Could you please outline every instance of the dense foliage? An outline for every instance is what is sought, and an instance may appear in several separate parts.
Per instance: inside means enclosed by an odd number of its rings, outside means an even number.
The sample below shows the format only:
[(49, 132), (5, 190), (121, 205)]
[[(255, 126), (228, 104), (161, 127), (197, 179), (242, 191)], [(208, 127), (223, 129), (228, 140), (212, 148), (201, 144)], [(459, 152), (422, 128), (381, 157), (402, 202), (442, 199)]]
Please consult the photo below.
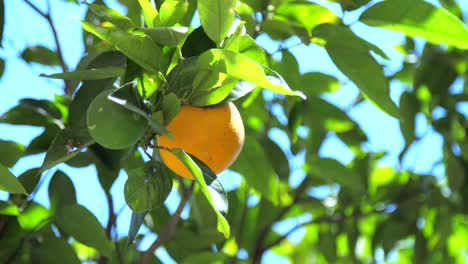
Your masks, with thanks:
[[(26, 146), (13, 141), (0, 140), (0, 189), (9, 193), (8, 199), (0, 202), (0, 263), (79, 263), (86, 260), (101, 263), (160, 263), (169, 257), (155, 257), (155, 250), (163, 247), (174, 261), (184, 263), (260, 263), (268, 252), (287, 258), (293, 263), (370, 263), (384, 259), (401, 263), (465, 263), (468, 249), (467, 196), (468, 146), (466, 114), (460, 106), (468, 100), (466, 89), (450, 89), (465, 82), (468, 75), (468, 29), (463, 21), (463, 8), (454, 0), (440, 0), (437, 6), (422, 0), (387, 0), (378, 2), (365, 0), (296, 1), (280, 0), (118, 0), (128, 12), (124, 15), (110, 8), (102, 0), (86, 3), (70, 0), (70, 5), (87, 5), (88, 11), (81, 22), (86, 53), (77, 65), (66, 65), (56, 29), (61, 24), (50, 15), (54, 0), (45, 11), (28, 0), (20, 0), (45, 20), (54, 34), (55, 50), (41, 45), (26, 48), (20, 55), (26, 63), (61, 67), (62, 73), (44, 74), (40, 77), (63, 80), (63, 94), (55, 94), (55, 100), (24, 98), (17, 105), (0, 116), (2, 125), (42, 127), (44, 131)], [(171, 135), (166, 127), (184, 104), (206, 107), (234, 101), (243, 117), (246, 137), (242, 152), (231, 168), (235, 187), (225, 192), (223, 182), (203, 162), (179, 149), (170, 149), (195, 177), (194, 181), (178, 177), (160, 161), (156, 135)], [(422, 174), (404, 166), (386, 167), (380, 161), (387, 153), (370, 151), (367, 147), (369, 134), (348, 113), (364, 101), (371, 102), (379, 110), (398, 120), (405, 145), (400, 155), (400, 165), (410, 150), (427, 135), (418, 132), (417, 120), (422, 120), (443, 139), (443, 158), (432, 166), (444, 165), (444, 177), (436, 176), (432, 170)], [(74, 168), (94, 166), (108, 201), (108, 222), (103, 224), (83, 205), (78, 205), (73, 182), (61, 168), (64, 164)], [(403, 58), (396, 70), (388, 71), (389, 55), (351, 29), (356, 24), (400, 32), (406, 36), (406, 41), (395, 48)], [(296, 46), (318, 46), (325, 49), (334, 64), (348, 79), (342, 80), (322, 72), (301, 72), (297, 59), (288, 49)], [(118, 237), (111, 187), (122, 170), (128, 175), (123, 195), (133, 213), (126, 237)], [(348, 164), (319, 154), (329, 136), (336, 136), (354, 155)], [(361, 91), (346, 110), (335, 105), (323, 96), (347, 88), (350, 82)], [(30, 168), (21, 175), (13, 175), (11, 169), (21, 158), (41, 153), (45, 155), (42, 167)], [(140, 246), (145, 235), (137, 234), (142, 224), (158, 237), (150, 246)], [(50, 205), (47, 209), (35, 196), (39, 188), (48, 188)], [(390, 97), (391, 82), (406, 87), (396, 103)], [(260, 38), (266, 38), (271, 43), (279, 43), (279, 49), (268, 52)], [(14, 1), (2, 1), (2, 15)], [(178, 201), (166, 200), (170, 192), (177, 193)], [(48, 177), (52, 177), (48, 187), (40, 184)], [(322, 61), (309, 61), (319, 69)], [(317, 195), (317, 190), (325, 190), (326, 196)], [(180, 217), (185, 207), (188, 217)], [(344, 17), (355, 17), (351, 24)]]

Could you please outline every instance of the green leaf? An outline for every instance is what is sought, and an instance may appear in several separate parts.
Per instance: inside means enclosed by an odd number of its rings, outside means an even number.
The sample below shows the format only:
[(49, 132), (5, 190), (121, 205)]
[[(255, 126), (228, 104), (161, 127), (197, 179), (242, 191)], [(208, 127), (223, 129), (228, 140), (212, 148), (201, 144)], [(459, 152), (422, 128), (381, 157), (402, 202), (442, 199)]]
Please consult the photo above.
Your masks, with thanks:
[(2, 164), (0, 164), (0, 190), (15, 194), (21, 194), (28, 195), (27, 191), (25, 189), (15, 176), (9, 170), (9, 169)]
[(165, 125), (169, 124), (174, 117), (179, 113), (181, 107), (181, 103), (179, 98), (178, 98), (176, 94), (172, 93), (169, 93), (164, 97), (162, 106), (164, 125)]
[[(145, 118), (149, 125), (156, 133), (171, 136), (171, 133), (156, 119), (152, 117), (137, 105), (142, 105), (143, 108), (143, 103), (140, 97), (136, 94), (134, 84), (136, 83), (129, 83), (115, 90), (109, 95), (107, 99), (111, 102), (116, 104), (135, 114), (139, 117)], [(133, 129), (137, 129), (134, 126)], [(131, 121), (134, 123), (134, 120)]]
[(0, 122), (5, 123), (19, 125), (44, 126), (51, 124), (55, 124), (60, 127), (64, 127), (62, 118), (63, 120), (64, 115), (63, 106), (56, 102), (52, 102), (47, 100), (40, 100), (28, 98), (25, 98), (20, 100), (19, 104), (0, 117)]
[(128, 232), (128, 240), (127, 245), (130, 245), (135, 239), (138, 233), (138, 231), (143, 223), (143, 221), (147, 213), (148, 212), (136, 212), (132, 211), (131, 219)]
[(31, 155), (46, 152), (56, 136), (60, 131), (59, 127), (55, 125), (49, 125), (45, 128), (44, 132), (32, 140), (30, 144), (28, 146), (25, 151), (25, 155)]
[(183, 57), (187, 58), (199, 55), (208, 50), (216, 47), (216, 43), (211, 40), (204, 31), (202, 27), (198, 27), (191, 32), (188, 36), (182, 47), (182, 53)]
[(0, 140), (0, 163), (1, 163), (7, 167), (11, 167), (15, 165), (16, 162), (20, 159), (23, 154), (25, 150), (24, 146), (22, 144), (12, 141), (8, 141)]
[(74, 237), (77, 240), (98, 250), (104, 255), (109, 257), (111, 256), (112, 248), (101, 225), (95, 216), (83, 206), (76, 204), (64, 206), (60, 211), (58, 211), (55, 217), (55, 222), (59, 228), (69, 235)]
[(235, 0), (198, 0), (197, 3), (201, 24), (206, 33), (217, 45), (219, 47), (228, 33), (231, 28), (232, 24), (234, 20), (234, 9), (236, 2)]
[(96, 15), (102, 19), (110, 22), (119, 28), (120, 28), (127, 31), (131, 29), (135, 28), (131, 19), (121, 14), (114, 10), (109, 8), (104, 5), (94, 4), (87, 4), (88, 8)]
[(415, 132), (416, 120), (416, 115), (419, 111), (419, 103), (416, 97), (413, 93), (405, 92), (400, 96), (400, 117), (401, 115), (400, 124), (400, 129), (405, 140), (407, 146), (411, 144), (415, 140), (416, 136)]
[(108, 67), (106, 68), (92, 69), (76, 71), (72, 72), (68, 72), (52, 74), (41, 74), (40, 77), (52, 78), (55, 79), (74, 80), (78, 81), (83, 80), (94, 80), (110, 78), (122, 76), (125, 72), (125, 67)]
[(164, 205), (162, 206), (154, 209), (149, 212), (149, 216), (151, 217), (151, 222), (150, 224), (148, 220), (146, 223), (146, 226), (151, 229), (152, 232), (159, 233), (166, 227), (166, 225), (171, 217), (171, 215), (169, 212), (168, 208)]
[(454, 192), (458, 192), (463, 185), (463, 183), (465, 179), (465, 170), (462, 163), (461, 162), (457, 157), (453, 155), (451, 151), (447, 150), (445, 152), (445, 160), (446, 172), (449, 188)]
[(226, 98), (222, 101), (223, 103), (230, 102), (234, 101), (248, 94), (254, 90), (257, 86), (253, 84), (246, 81), (236, 81), (236, 82), (233, 89), (231, 90), (230, 91)]
[(304, 27), (310, 34), (314, 28), (320, 24), (329, 23), (336, 24), (340, 19), (336, 15), (327, 8), (315, 3), (307, 2), (295, 1), (283, 3), (276, 8), (275, 13), (274, 19), (276, 19), (290, 23), (296, 26)]
[(194, 177), (199, 185), (201, 190), (217, 215), (217, 230), (223, 234), (228, 239), (230, 232), (229, 224), (224, 217), (218, 210), (216, 206), (214, 201), (213, 201), (211, 193), (203, 177), (202, 172), (199, 167), (192, 159), (192, 158), (181, 149), (172, 149), (169, 151), (179, 158), (179, 159), (186, 167)]
[[(92, 102), (87, 111), (87, 124), (88, 130), (91, 136), (96, 142), (105, 147), (111, 149), (122, 149), (130, 147), (139, 141), (146, 131), (148, 124), (148, 118), (146, 114), (142, 116), (123, 107), (122, 104), (131, 104), (127, 101), (113, 96), (114, 90), (106, 90), (97, 96)], [(120, 89), (125, 89), (124, 87)]]
[(159, 69), (159, 63), (161, 59), (161, 49), (147, 36), (136, 32), (134, 33), (127, 32), (117, 29), (99, 27), (85, 21), (81, 21), (83, 29), (95, 35), (101, 39), (115, 45), (115, 47), (139, 65), (149, 72), (157, 73)]
[(147, 25), (150, 27), (156, 26), (154, 23), (154, 22), (158, 15), (158, 12), (156, 8), (151, 4), (150, 0), (138, 0), (142, 10), (143, 16)]
[(21, 227), (26, 230), (38, 230), (48, 223), (51, 214), (48, 209), (41, 205), (35, 202), (29, 204), (27, 208), (23, 210), (18, 218), (18, 221)]
[(50, 209), (53, 213), (59, 210), (67, 205), (72, 204), (77, 204), (76, 193), (74, 186), (72, 182), (66, 174), (61, 171), (57, 171), (53, 175), (48, 187), (48, 192), (50, 204)]
[(22, 173), (18, 178), (19, 182), (21, 183), (28, 193), (32, 193), (36, 188), (40, 179), (39, 168), (32, 168)]
[(221, 264), (225, 263), (225, 255), (222, 253), (204, 252), (200, 252), (202, 253), (198, 253), (190, 255), (184, 258), (180, 263), (183, 264), (191, 264), (206, 263), (217, 264)]
[(281, 94), (299, 96), (304, 97), (302, 93), (300, 92), (290, 90), (288, 86), (283, 82), (279, 81), (275, 78), (268, 78), (261, 66), (256, 63), (247, 56), (227, 50), (216, 49), (212, 49), (203, 53), (199, 58), (197, 62), (198, 69), (212, 70), (224, 73), (235, 78), (247, 81), (266, 89), (268, 89)]
[[(5, 60), (0, 58), (0, 78), (2, 77), (5, 69)], [(0, 48), (1, 46), (1, 36), (0, 38)], [(0, 11), (1, 13), (1, 9)], [(1, 35), (1, 31), (0, 33)]]
[(462, 49), (468, 49), (468, 29), (462, 21), (445, 9), (436, 7), (422, 0), (415, 0), (411, 1), (401, 0), (387, 0), (376, 4), (365, 11), (361, 16), (360, 20), (366, 24), (401, 32), (411, 37), (422, 37), (430, 42), (438, 44), (445, 44)]
[(341, 85), (337, 78), (335, 77), (318, 72), (307, 72), (299, 77), (299, 84), (298, 88), (307, 96), (315, 96), (320, 95), (323, 93), (328, 93), (338, 91), (341, 87)]
[(289, 177), (290, 173), (290, 167), (288, 159), (286, 155), (276, 142), (265, 136), (266, 137), (261, 137), (259, 141), (263, 147), (265, 152), (267, 155), (276, 174), (278, 175), (279, 179), (287, 181)]
[(19, 105), (12, 108), (1, 116), (0, 117), (0, 123), (3, 123), (15, 125), (45, 126), (54, 122), (53, 120), (41, 114), (31, 110), (30, 108), (24, 105), (19, 104)]
[(243, 175), (249, 185), (259, 192), (262, 196), (269, 200), (274, 204), (277, 205), (279, 201), (279, 183), (278, 178), (268, 157), (263, 148), (256, 138), (247, 135), (245, 141), (242, 151), (237, 159), (231, 167), (231, 169), (238, 172)]
[(68, 244), (66, 240), (50, 236), (41, 243), (33, 248), (33, 259), (39, 263), (58, 264), (66, 263), (69, 264), (80, 264), (81, 262), (78, 258), (74, 250), (70, 244)]
[(153, 28), (141, 28), (140, 30), (142, 31), (156, 43), (162, 45), (174, 47), (181, 44), (185, 38), (185, 36), (188, 31), (188, 27), (157, 27)]
[(49, 148), (39, 172), (42, 172), (60, 163), (70, 159), (77, 155), (83, 149), (94, 143), (94, 139), (90, 138), (88, 134), (79, 134), (69, 128), (65, 128), (58, 133)]
[(344, 187), (342, 188), (347, 188), (355, 194), (361, 194), (365, 192), (363, 185), (362, 178), (351, 169), (346, 167), (335, 159), (327, 158), (319, 158), (315, 156), (311, 156), (307, 159), (309, 167), (309, 172), (315, 176), (332, 183), (337, 183)]
[(179, 22), (184, 16), (188, 10), (188, 6), (189, 6), (188, 2), (185, 0), (167, 0), (162, 3), (162, 4), (159, 11), (159, 20), (162, 26), (172, 26)]
[[(113, 84), (115, 80), (114, 78), (109, 78), (107, 79), (88, 81), (83, 81), (83, 83), (79, 89), (75, 94), (72, 102), (69, 107), (69, 112), (68, 125), (72, 130), (79, 131), (81, 133), (89, 135), (87, 127), (87, 115), (85, 114), (93, 100), (104, 90), (114, 88)], [(126, 57), (121, 52), (113, 51), (109, 51), (98, 54), (92, 59), (85, 68), (89, 68), (124, 67), (126, 64)]]
[(44, 46), (39, 45), (37, 46), (32, 46), (25, 49), (20, 55), (23, 60), (29, 63), (38, 63), (43, 65), (52, 66), (59, 66), (60, 64), (57, 54), (57, 53)]
[(173, 181), (172, 173), (160, 162), (154, 161), (150, 161), (143, 167), (128, 171), (128, 178), (125, 184), (124, 190), (125, 200), (127, 204), (132, 210), (134, 212), (140, 213), (149, 211), (160, 206), (164, 203), (172, 189)]
[(204, 163), (198, 159), (194, 156), (189, 154), (193, 161), (197, 164), (201, 171), (205, 182), (207, 186), (216, 209), (224, 215), (227, 215), (228, 211), (228, 202), (227, 195), (220, 181), (216, 178), (216, 174)]
[(389, 85), (387, 80), (383, 73), (382, 67), (373, 59), (369, 52), (369, 43), (355, 35), (351, 30), (345, 27), (327, 24), (318, 26), (314, 31), (314, 36), (323, 39), (325, 43), (325, 47), (328, 53), (337, 67), (355, 83), (367, 99), (383, 111), (392, 116), (398, 117), (399, 113), (398, 109), (389, 96)]
[(19, 209), (16, 205), (9, 201), (9, 202), (4, 201), (0, 201), (0, 215), (18, 216), (20, 214), (20, 210)]

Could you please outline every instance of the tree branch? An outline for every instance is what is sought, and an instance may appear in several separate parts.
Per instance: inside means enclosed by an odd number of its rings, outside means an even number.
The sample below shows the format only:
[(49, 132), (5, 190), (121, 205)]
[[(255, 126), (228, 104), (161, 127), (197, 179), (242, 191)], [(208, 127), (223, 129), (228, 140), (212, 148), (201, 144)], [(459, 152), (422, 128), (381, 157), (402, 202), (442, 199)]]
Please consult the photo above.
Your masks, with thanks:
[(116, 215), (114, 210), (113, 201), (112, 195), (108, 192), (106, 192), (106, 196), (108, 205), (108, 212), (109, 216), (105, 232), (106, 232), (107, 238), (111, 240), (112, 239), (111, 232), (113, 227), (114, 227), (116, 220)]
[(262, 250), (263, 252), (275, 246), (280, 243), (290, 235), (299, 229), (306, 226), (315, 224), (326, 223), (337, 223), (346, 221), (352, 219), (357, 219), (369, 216), (373, 214), (385, 212), (383, 211), (373, 211), (371, 212), (366, 214), (358, 213), (353, 214), (349, 216), (342, 214), (327, 216), (318, 217), (314, 219), (297, 225), (291, 229), (286, 233), (270, 243), (263, 247)]
[[(24, 0), (25, 3), (46, 20), (53, 34), (54, 41), (56, 46), (56, 53), (63, 72), (68, 72), (68, 68), (64, 60), (62, 49), (59, 40), (57, 31), (54, 23), (52, 18), (50, 14), (50, 1), (47, 1), (48, 11), (47, 13), (42, 11), (35, 5), (29, 0)], [(70, 81), (64, 79), (65, 87), (64, 91), (66, 95), (69, 95), (70, 91)]]
[(192, 193), (194, 186), (194, 180), (188, 189), (187, 187), (183, 192), (183, 196), (182, 194), (181, 200), (175, 212), (168, 221), (163, 231), (158, 234), (158, 238), (152, 244), (149, 249), (142, 254), (138, 262), (140, 264), (146, 264), (150, 262), (154, 256), (154, 251), (171, 238), (175, 231), (180, 218), (182, 212)]
[(258, 236), (254, 252), (253, 251), (252, 263), (260, 263), (260, 261), (264, 252), (263, 247), (264, 240), (265, 240), (273, 224), (278, 221), (292, 209), (292, 208), (297, 202), (305, 189), (306, 189), (309, 178), (306, 176), (302, 183), (298, 186), (296, 190), (294, 199), (292, 203), (288, 206), (284, 207), (275, 218), (272, 222), (265, 226)]

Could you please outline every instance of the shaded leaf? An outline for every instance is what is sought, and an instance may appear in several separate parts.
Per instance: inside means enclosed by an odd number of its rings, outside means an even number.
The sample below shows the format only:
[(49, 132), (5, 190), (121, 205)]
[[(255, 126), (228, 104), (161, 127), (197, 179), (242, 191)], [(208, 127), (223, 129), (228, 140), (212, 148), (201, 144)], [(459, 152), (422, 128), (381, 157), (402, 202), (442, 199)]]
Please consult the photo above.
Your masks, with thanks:
[(56, 136), (60, 131), (59, 127), (55, 125), (49, 125), (45, 128), (44, 132), (32, 140), (30, 144), (27, 147), (25, 151), (25, 155), (31, 155), (46, 152)]
[(455, 156), (453, 155), (451, 151), (446, 150), (445, 153), (445, 160), (446, 172), (449, 188), (454, 192), (458, 192), (462, 186), (464, 181), (465, 181), (465, 171), (463, 166), (459, 159)]
[[(148, 125), (148, 117), (146, 113), (129, 102), (131, 98), (122, 99), (112, 96), (117, 90), (105, 90), (94, 99), (87, 110), (87, 123), (88, 131), (91, 136), (96, 142), (105, 147), (111, 149), (123, 149), (128, 148), (137, 143), (143, 137)], [(129, 110), (122, 105), (130, 105), (142, 112), (142, 115)], [(125, 86), (119, 89), (126, 89)], [(119, 127), (122, 129), (115, 129)]]
[(164, 203), (172, 189), (173, 183), (173, 179), (172, 175), (166, 167), (162, 163), (155, 161), (151, 161), (146, 164), (146, 166), (128, 171), (128, 178), (125, 184), (124, 192), (126, 204), (135, 212), (140, 213), (149, 211), (160, 206)]
[(81, 262), (78, 258), (75, 252), (71, 246), (66, 240), (54, 237), (47, 237), (47, 239), (37, 246), (33, 248), (33, 256), (35, 260), (39, 263), (58, 264), (66, 263), (75, 264), (80, 264)]
[(164, 124), (165, 125), (169, 124), (174, 117), (179, 113), (181, 105), (180, 99), (173, 93), (169, 93), (164, 97), (162, 107), (163, 114)]
[(40, 170), (42, 172), (60, 163), (70, 159), (75, 156), (83, 149), (94, 143), (94, 140), (86, 134), (78, 134), (74, 131), (68, 128), (65, 128), (58, 133), (51, 144), (48, 150)]
[(41, 177), (40, 178), (39, 169), (41, 168), (33, 168), (23, 172), (19, 177), (18, 175), (18, 179), (28, 193), (32, 193), (36, 188)]
[(76, 204), (64, 206), (60, 211), (58, 211), (55, 217), (55, 222), (63, 231), (72, 236), (77, 240), (87, 245), (94, 247), (106, 256), (110, 257), (112, 249), (110, 244), (106, 237), (104, 230), (94, 215), (83, 206)]
[(231, 167), (231, 169), (242, 174), (250, 186), (257, 190), (262, 196), (269, 200), (274, 204), (278, 204), (279, 200), (279, 186), (278, 177), (273, 169), (272, 165), (269, 160), (267, 155), (262, 147), (256, 138), (247, 135), (244, 144), (242, 151), (237, 159)]
[(41, 74), (40, 77), (44, 77), (56, 79), (75, 80), (94, 80), (110, 78), (115, 77), (119, 77), (125, 73), (125, 67), (108, 67), (106, 68), (92, 69), (61, 73), (53, 74)]
[(290, 172), (290, 168), (288, 159), (286, 155), (276, 142), (275, 142), (268, 137), (262, 137), (259, 141), (262, 145), (267, 156), (268, 157), (275, 172), (279, 177), (279, 179), (287, 181), (289, 177)]
[(148, 213), (146, 212), (136, 212), (132, 211), (130, 224), (129, 227), (128, 234), (128, 238), (127, 245), (130, 245), (135, 239), (142, 224), (146, 214)]
[(198, 253), (190, 255), (184, 258), (180, 263), (185, 264), (191, 264), (206, 263), (217, 264), (221, 264), (225, 263), (225, 257), (223, 253), (203, 252), (202, 253)]
[(341, 84), (339, 82), (336, 77), (317, 72), (307, 72), (299, 77), (299, 84), (298, 88), (308, 96), (315, 96), (320, 95), (323, 93), (335, 92), (341, 88)]
[(16, 176), (11, 173), (7, 167), (6, 167), (2, 164), (0, 164), (0, 190), (2, 190), (10, 193), (19, 194), (23, 194), (28, 195), (27, 191), (25, 189), (16, 177)]
[(25, 49), (20, 55), (22, 59), (29, 63), (38, 63), (43, 65), (52, 66), (59, 66), (60, 64), (58, 57), (56, 52), (51, 50), (47, 47), (38, 45), (39, 46), (32, 46)]
[(319, 158), (314, 156), (310, 156), (307, 160), (309, 164), (309, 172), (315, 176), (331, 182), (340, 184), (343, 188), (347, 188), (355, 194), (361, 194), (365, 191), (363, 188), (364, 185), (362, 181), (360, 176), (351, 169), (346, 167), (335, 159), (327, 158)]
[(193, 56), (197, 56), (208, 50), (216, 47), (216, 43), (211, 40), (204, 31), (202, 27), (198, 27), (191, 32), (188, 36), (182, 47), (182, 54), (186, 59)]
[(23, 154), (25, 150), (24, 146), (22, 144), (12, 141), (8, 141), (0, 140), (0, 163), (6, 166), (7, 167), (11, 167), (20, 159)]
[(66, 174), (61, 171), (57, 171), (53, 175), (48, 187), (48, 193), (50, 204), (50, 208), (51, 212), (55, 212), (68, 205), (77, 203), (76, 192), (74, 186), (72, 182)]

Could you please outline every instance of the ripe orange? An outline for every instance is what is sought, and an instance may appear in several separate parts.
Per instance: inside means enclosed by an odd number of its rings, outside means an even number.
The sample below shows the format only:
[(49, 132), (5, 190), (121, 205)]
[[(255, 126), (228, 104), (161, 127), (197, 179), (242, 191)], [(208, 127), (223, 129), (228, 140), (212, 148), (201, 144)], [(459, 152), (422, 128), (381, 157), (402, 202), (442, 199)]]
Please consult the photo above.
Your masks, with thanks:
[[(158, 145), (168, 148), (180, 148), (202, 161), (217, 174), (228, 168), (235, 160), (238, 156), (242, 148), (245, 137), (243, 122), (237, 108), (233, 103), (229, 103), (210, 107), (196, 107), (188, 105), (182, 106), (180, 111), (176, 117), (170, 122), (167, 128), (174, 136), (173, 140), (166, 136), (158, 136)], [(167, 150), (161, 149), (160, 154), (162, 161), (174, 172), (179, 175), (191, 179), (195, 178), (177, 157)]]

